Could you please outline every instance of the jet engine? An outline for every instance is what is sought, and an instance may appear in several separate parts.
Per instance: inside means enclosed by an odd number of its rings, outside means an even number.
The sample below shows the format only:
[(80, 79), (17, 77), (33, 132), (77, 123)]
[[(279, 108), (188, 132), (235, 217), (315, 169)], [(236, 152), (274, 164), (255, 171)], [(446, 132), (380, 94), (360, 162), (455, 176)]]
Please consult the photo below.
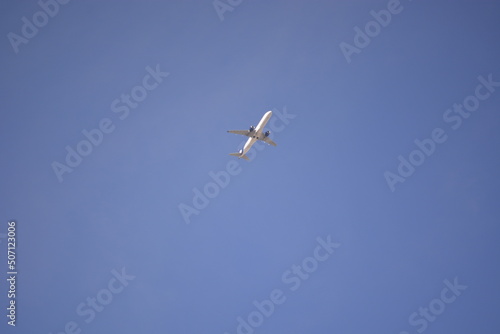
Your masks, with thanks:
[(251, 132), (255, 131), (255, 127), (254, 126), (250, 126), (249, 131)]
[(264, 137), (268, 137), (271, 133), (270, 131), (266, 131), (264, 135), (266, 136)]

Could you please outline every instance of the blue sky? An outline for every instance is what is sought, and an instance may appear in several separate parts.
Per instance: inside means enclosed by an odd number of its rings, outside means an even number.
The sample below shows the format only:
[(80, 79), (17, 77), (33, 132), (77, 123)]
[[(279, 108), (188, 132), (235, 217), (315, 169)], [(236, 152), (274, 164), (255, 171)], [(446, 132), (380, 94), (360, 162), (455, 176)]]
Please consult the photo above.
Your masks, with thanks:
[[(1, 333), (295, 333), (498, 333), (500, 230), (498, 226), (500, 92), (499, 1), (236, 1), (140, 1), (74, 1), (64, 4), (44, 0), (49, 16), (36, 1), (0, 4), (2, 90), (0, 238)], [(245, 138), (225, 132), (255, 125), (268, 109), (274, 112), (268, 127), (279, 146), (255, 149), (251, 163), (231, 157)], [(17, 221), (16, 329), (7, 324), (7, 221)], [(84, 156), (67, 158), (68, 150)], [(190, 206), (189, 219), (180, 211)], [(219, 185), (210, 177), (219, 174)]]

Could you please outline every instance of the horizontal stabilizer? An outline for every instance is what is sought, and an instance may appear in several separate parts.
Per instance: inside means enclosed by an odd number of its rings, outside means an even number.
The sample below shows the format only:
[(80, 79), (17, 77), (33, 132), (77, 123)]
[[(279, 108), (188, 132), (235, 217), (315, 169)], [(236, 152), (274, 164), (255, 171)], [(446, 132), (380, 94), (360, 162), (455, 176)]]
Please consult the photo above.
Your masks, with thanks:
[(242, 158), (248, 161), (250, 161), (250, 160), (246, 155), (242, 155), (242, 154), (238, 152), (236, 153), (231, 153), (228, 155), (239, 157), (237, 158)]

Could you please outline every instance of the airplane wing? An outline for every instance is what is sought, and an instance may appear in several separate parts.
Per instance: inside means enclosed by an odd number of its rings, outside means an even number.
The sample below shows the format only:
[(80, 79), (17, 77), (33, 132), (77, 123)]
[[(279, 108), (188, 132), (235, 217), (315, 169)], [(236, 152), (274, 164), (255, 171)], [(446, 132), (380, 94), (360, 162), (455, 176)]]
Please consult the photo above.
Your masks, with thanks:
[(255, 138), (266, 143), (273, 146), (277, 146), (277, 145), (269, 136), (262, 132)]
[(248, 130), (230, 130), (226, 132), (236, 134), (247, 136), (250, 136), (250, 131)]
[[(251, 136), (255, 134), (255, 132), (251, 132), (248, 130), (229, 130), (228, 133), (230, 133), (242, 135), (249, 137), (253, 137)], [(257, 139), (265, 142), (273, 146), (277, 146), (277, 144), (272, 140), (268, 137), (261, 133), (259, 137), (255, 138)]]
[(262, 139), (261, 140), (273, 146), (277, 146), (277, 144), (268, 137), (265, 137)]

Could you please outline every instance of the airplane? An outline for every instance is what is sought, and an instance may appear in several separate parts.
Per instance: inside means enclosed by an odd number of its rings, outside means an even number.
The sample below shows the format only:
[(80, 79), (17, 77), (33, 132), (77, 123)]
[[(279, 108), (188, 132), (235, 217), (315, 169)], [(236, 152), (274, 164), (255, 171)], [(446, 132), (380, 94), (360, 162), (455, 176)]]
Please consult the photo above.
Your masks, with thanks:
[(250, 160), (246, 154), (257, 140), (263, 141), (273, 146), (277, 146), (277, 144), (269, 138), (270, 131), (263, 132), (264, 127), (271, 117), (272, 115), (272, 111), (267, 111), (261, 119), (257, 126), (250, 126), (249, 130), (231, 130), (226, 132), (236, 134), (243, 135), (249, 137), (243, 148), (239, 152), (235, 153), (230, 153), (231, 156), (237, 156), (238, 158), (242, 158), (248, 161)]

